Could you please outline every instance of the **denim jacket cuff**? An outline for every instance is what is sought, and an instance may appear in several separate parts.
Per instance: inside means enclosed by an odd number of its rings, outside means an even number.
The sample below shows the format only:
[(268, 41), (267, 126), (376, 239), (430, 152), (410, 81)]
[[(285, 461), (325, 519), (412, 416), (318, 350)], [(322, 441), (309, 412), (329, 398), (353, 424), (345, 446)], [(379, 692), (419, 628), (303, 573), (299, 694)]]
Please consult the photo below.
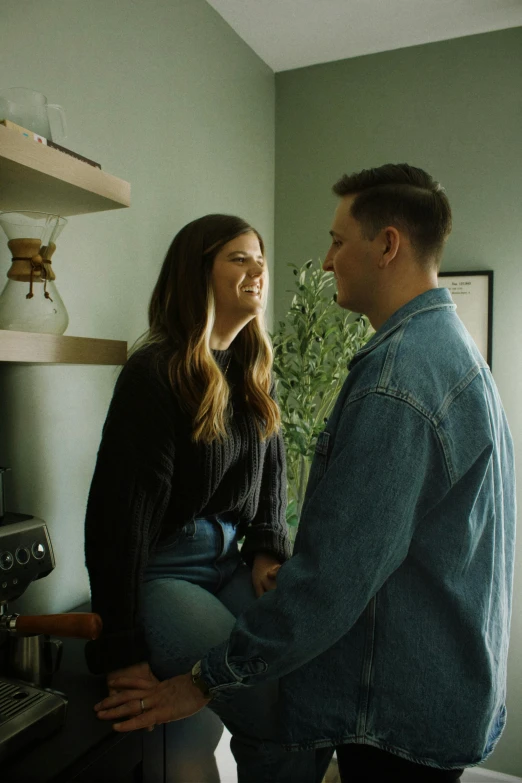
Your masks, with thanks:
[(234, 696), (241, 687), (241, 683), (227, 664), (227, 656), (229, 640), (227, 640), (212, 648), (208, 652), (201, 661), (201, 673), (204, 680), (208, 686), (213, 700), (218, 701), (226, 701)]
[(201, 661), (201, 670), (202, 676), (209, 688), (213, 700), (220, 701), (226, 701), (232, 698), (240, 689), (256, 685), (255, 679), (256, 675), (264, 673), (268, 666), (262, 659), (258, 658), (246, 661), (235, 661), (233, 666), (228, 658), (229, 639), (222, 643), (212, 648)]

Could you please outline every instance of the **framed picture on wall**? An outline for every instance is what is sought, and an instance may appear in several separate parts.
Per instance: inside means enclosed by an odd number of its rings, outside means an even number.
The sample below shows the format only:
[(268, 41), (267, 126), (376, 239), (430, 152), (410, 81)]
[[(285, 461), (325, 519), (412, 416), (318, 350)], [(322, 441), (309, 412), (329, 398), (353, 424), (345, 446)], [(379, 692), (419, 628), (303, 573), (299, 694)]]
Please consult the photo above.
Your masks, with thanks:
[(457, 312), (491, 369), (492, 363), (492, 316), (493, 294), (493, 271), (456, 272), (439, 272), (439, 287), (447, 287), (457, 307)]

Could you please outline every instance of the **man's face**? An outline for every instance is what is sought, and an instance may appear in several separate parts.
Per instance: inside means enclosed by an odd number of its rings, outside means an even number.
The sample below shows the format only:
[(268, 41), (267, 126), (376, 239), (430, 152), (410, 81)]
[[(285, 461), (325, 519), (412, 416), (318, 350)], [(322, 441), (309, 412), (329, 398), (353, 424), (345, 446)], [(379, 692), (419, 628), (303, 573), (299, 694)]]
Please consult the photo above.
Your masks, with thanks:
[(342, 307), (358, 313), (368, 314), (376, 287), (376, 242), (363, 238), (360, 224), (349, 214), (355, 196), (346, 196), (341, 199), (335, 212), (331, 232), (332, 242), (323, 264), (323, 270), (333, 272), (337, 287), (337, 303)]

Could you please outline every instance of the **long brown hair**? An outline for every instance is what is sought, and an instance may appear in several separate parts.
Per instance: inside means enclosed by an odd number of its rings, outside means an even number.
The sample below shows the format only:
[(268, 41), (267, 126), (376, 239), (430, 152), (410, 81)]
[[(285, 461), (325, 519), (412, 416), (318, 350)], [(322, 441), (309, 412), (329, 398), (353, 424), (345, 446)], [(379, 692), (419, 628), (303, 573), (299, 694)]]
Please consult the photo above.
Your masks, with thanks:
[[(175, 237), (167, 253), (151, 297), (149, 308), (149, 330), (139, 342), (140, 347), (154, 343), (167, 358), (169, 382), (181, 405), (193, 420), (193, 441), (207, 443), (225, 438), (227, 421), (230, 412), (229, 386), (210, 349), (210, 340), (215, 314), (211, 275), (214, 259), (223, 246), (240, 235), (250, 232), (256, 233), (264, 256), (264, 244), (259, 233), (240, 217), (211, 213), (184, 226)], [(267, 333), (263, 314), (258, 314), (240, 331), (233, 344), (234, 356), (243, 369), (243, 391), (246, 403), (254, 414), (261, 438), (267, 438), (280, 428), (280, 415), (278, 407), (270, 395), (272, 359), (272, 347)]]

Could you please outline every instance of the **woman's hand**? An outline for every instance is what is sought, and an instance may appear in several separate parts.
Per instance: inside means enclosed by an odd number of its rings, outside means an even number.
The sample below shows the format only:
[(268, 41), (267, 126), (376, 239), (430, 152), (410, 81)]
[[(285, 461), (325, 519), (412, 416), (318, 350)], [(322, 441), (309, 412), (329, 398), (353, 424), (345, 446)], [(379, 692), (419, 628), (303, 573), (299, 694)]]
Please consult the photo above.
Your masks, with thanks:
[(274, 556), (265, 552), (261, 552), (255, 555), (252, 568), (252, 582), (257, 597), (259, 597), (268, 591), (276, 588), (276, 579), (277, 573), (281, 566), (280, 561)]
[(193, 683), (190, 673), (154, 683), (150, 678), (143, 678), (135, 676), (129, 677), (122, 676), (110, 681), (109, 686), (115, 693), (93, 707), (101, 720), (117, 721), (112, 727), (119, 732), (125, 732), (152, 727), (157, 724), (170, 722), (191, 716), (203, 708), (209, 701)]

